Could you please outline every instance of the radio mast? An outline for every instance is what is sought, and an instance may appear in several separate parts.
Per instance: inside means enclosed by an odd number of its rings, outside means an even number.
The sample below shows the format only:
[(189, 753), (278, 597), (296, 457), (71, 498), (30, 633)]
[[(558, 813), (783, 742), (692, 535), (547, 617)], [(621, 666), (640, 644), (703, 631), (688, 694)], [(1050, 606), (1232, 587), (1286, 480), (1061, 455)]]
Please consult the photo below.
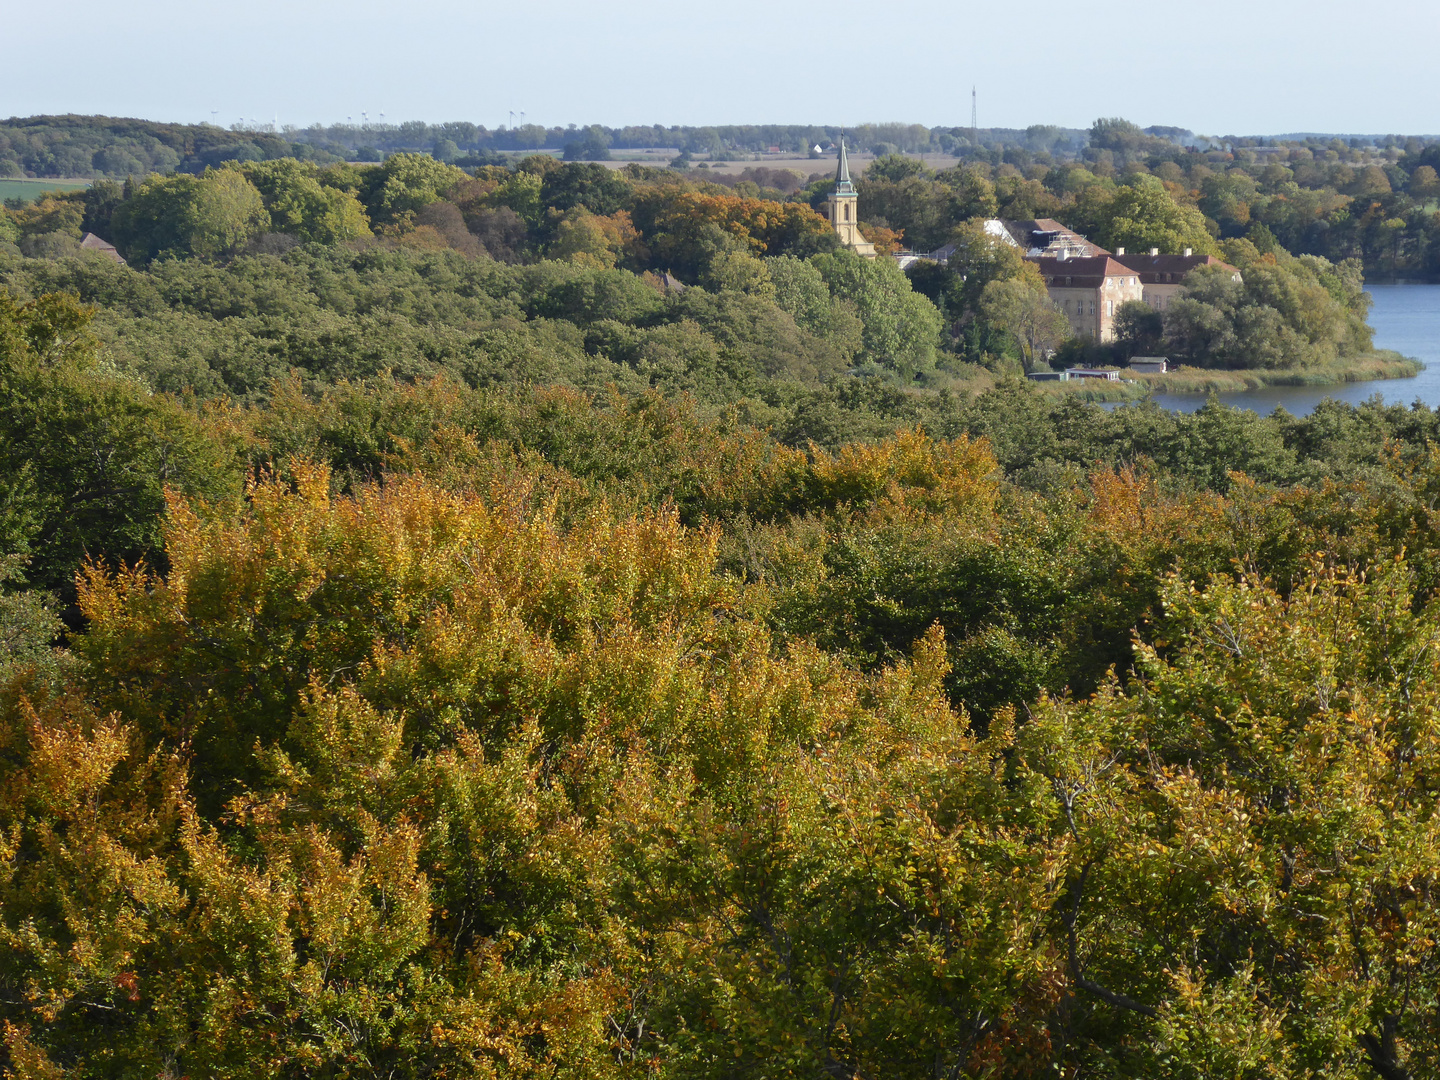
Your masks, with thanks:
[(971, 142), (973, 148), (978, 149), (977, 98), (976, 86), (972, 83), (972, 105), (971, 128)]

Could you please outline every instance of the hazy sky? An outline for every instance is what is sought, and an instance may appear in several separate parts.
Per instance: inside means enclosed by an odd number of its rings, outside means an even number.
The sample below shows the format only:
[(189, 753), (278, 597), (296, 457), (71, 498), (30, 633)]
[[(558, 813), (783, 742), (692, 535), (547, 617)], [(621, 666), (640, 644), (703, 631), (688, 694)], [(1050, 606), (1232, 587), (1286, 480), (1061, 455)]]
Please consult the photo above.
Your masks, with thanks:
[(59, 10), (28, 0), (0, 0), (0, 116), (72, 112), (232, 124), (242, 117), (298, 124), (370, 119), (468, 120), (495, 128), (512, 109), (541, 124), (851, 123), (896, 120), (934, 125), (969, 124), (971, 84), (978, 85), (980, 126), (1087, 125), (1098, 116), (1123, 116), (1144, 125), (1171, 124), (1210, 134), (1256, 134), (1294, 131), (1440, 133), (1433, 51), (1440, 31), (1440, 0), (1247, 0), (973, 3), (964, 0), (659, 2), (550, 0), (396, 3), (373, 0), (262, 0), (222, 5), (199, 0), (70, 0)]

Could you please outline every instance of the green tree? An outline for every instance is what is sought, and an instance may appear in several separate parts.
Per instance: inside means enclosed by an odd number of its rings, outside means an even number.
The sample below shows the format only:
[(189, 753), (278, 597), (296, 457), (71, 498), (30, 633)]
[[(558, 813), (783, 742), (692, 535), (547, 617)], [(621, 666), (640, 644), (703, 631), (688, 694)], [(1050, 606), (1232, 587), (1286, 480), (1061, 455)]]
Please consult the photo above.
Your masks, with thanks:
[[(972, 218), (994, 216), (998, 208), (994, 184), (971, 169), (954, 169), (936, 174), (914, 159), (897, 155), (880, 159), (868, 169), (858, 184), (862, 219), (867, 223), (903, 231), (907, 242), (916, 250), (929, 251), (939, 247), (956, 225)], [(828, 194), (828, 187), (817, 185), (816, 199)]]
[(984, 287), (978, 306), (979, 314), (990, 326), (1010, 335), (1019, 343), (1023, 362), (1027, 371), (1033, 370), (1044, 352), (1068, 337), (1070, 330), (1068, 320), (1049, 296), (1037, 272), (991, 282)]
[(774, 287), (776, 303), (791, 315), (799, 326), (814, 333), (825, 333), (832, 320), (834, 305), (824, 278), (813, 262), (791, 256), (780, 256), (767, 259), (766, 264)]
[(1098, 118), (1092, 125), (1089, 132), (1090, 145), (1096, 148), (1118, 152), (1129, 152), (1139, 150), (1146, 142), (1145, 132), (1138, 126), (1124, 118)]
[(1174, 300), (1164, 312), (1166, 337), (1171, 350), (1197, 366), (1244, 368), (1279, 368), (1326, 365), (1340, 358), (1359, 355), (1371, 349), (1371, 332), (1363, 319), (1369, 305), (1355, 264), (1337, 266), (1315, 256), (1292, 257), (1280, 250), (1263, 256), (1246, 240), (1225, 241), (1226, 253), (1240, 265), (1242, 280), (1236, 281), (1234, 272), (1221, 266), (1199, 267), (1187, 276), (1184, 294)]
[(982, 222), (972, 221), (960, 226), (949, 235), (949, 242), (955, 246), (947, 261), (947, 267), (951, 274), (947, 291), (952, 314), (958, 318), (978, 311), (980, 297), (991, 282), (1008, 280), (1022, 276), (1025, 272), (1024, 254), (1019, 248), (988, 232)]
[(596, 215), (605, 216), (631, 208), (633, 197), (631, 185), (623, 175), (600, 164), (565, 164), (546, 172), (542, 179), (540, 198), (544, 206), (564, 213), (580, 206)]
[(1196, 254), (1219, 255), (1219, 248), (1206, 228), (1203, 215), (1195, 208), (1177, 203), (1160, 182), (1152, 177), (1140, 177), (1133, 184), (1123, 185), (1109, 192), (1098, 186), (1088, 188), (1077, 204), (1074, 216), (1077, 228), (1102, 246), (1112, 249), (1122, 246), (1133, 252), (1157, 248), (1163, 253), (1178, 254), (1188, 247)]
[(115, 211), (124, 200), (124, 185), (118, 182), (107, 180), (96, 180), (85, 192), (85, 210), (81, 228), (109, 241), (112, 233), (111, 223)]
[(876, 158), (866, 167), (864, 175), (867, 179), (880, 180), (896, 183), (913, 176), (925, 176), (932, 173), (922, 159), (899, 154), (893, 154)]
[(609, 135), (601, 126), (593, 125), (584, 131), (581, 137), (567, 142), (563, 149), (563, 157), (565, 161), (606, 161), (611, 159), (609, 148), (611, 140)]
[(863, 259), (847, 252), (828, 255), (816, 255), (811, 260), (825, 280), (833, 297), (852, 305), (862, 324), (862, 348), (860, 359), (886, 368), (907, 379), (933, 367), (941, 324), (940, 313), (931, 301), (913, 290), (908, 279), (893, 261), (886, 259)]
[(714, 291), (729, 291), (774, 299), (776, 290), (770, 275), (768, 262), (746, 252), (724, 252), (711, 261), (701, 276), (701, 284)]
[(359, 201), (351, 192), (340, 188), (323, 186), (319, 180), (320, 170), (315, 166), (288, 158), (265, 162), (253, 162), (230, 166), (239, 169), (262, 195), (272, 230), (296, 236), (303, 241), (331, 244), (347, 241), (370, 235), (369, 222)]
[(528, 227), (535, 228), (545, 220), (546, 205), (542, 199), (542, 177), (534, 173), (518, 171), (514, 176), (498, 187), (487, 199), (487, 204), (493, 207), (511, 209)]
[(114, 242), (128, 260), (142, 265), (162, 256), (215, 259), (232, 254), (269, 227), (270, 222), (261, 193), (243, 174), (231, 168), (208, 169), (199, 177), (180, 175), (149, 178), (116, 208), (111, 218)]
[(437, 200), (468, 177), (462, 170), (426, 154), (412, 153), (397, 153), (389, 156), (381, 166), (362, 173), (361, 199), (371, 220), (379, 224), (394, 224), (408, 221), (413, 214), (426, 205)]
[(0, 685), (10, 684), (16, 677), (33, 677), (33, 673), (51, 677), (58, 676), (66, 658), (54, 646), (63, 628), (52, 596), (44, 591), (23, 589), (27, 579), (24, 572), (26, 559), (18, 553), (0, 554)]
[(1124, 358), (1155, 355), (1164, 348), (1164, 322), (1162, 314), (1142, 301), (1126, 301), (1116, 309), (1114, 324), (1117, 349)]
[(28, 490), (17, 517), (12, 502), (10, 517), (20, 543), (11, 549), (31, 553), (29, 577), (35, 585), (73, 599), (75, 574), (86, 559), (134, 562), (156, 555), (166, 487), (218, 499), (234, 491), (235, 471), (222, 448), (210, 438), (195, 417), (168, 398), (153, 394), (139, 382), (96, 363), (93, 341), (87, 331), (91, 315), (70, 297), (48, 295), (22, 305), (0, 291), (0, 476), (23, 478)]

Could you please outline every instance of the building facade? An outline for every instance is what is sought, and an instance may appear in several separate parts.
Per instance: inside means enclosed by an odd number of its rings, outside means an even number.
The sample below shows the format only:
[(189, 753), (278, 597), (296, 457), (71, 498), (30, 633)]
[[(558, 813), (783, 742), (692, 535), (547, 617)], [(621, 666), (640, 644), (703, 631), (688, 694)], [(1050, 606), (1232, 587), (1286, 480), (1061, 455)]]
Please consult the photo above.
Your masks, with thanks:
[[(1196, 255), (1189, 248), (1179, 255), (1164, 255), (1154, 248), (1147, 254), (1129, 254), (1121, 247), (1112, 254), (1053, 219), (1013, 221), (996, 218), (984, 221), (985, 233), (997, 243), (1018, 249), (1041, 272), (1049, 296), (1066, 315), (1073, 335), (1104, 343), (1115, 339), (1114, 319), (1120, 305), (1128, 301), (1142, 301), (1156, 311), (1165, 312), (1184, 286), (1185, 278), (1195, 269), (1205, 266), (1220, 267), (1241, 282), (1240, 271), (1212, 255)], [(923, 257), (946, 265), (956, 250), (953, 242)]]
[(846, 144), (841, 136), (835, 188), (826, 201), (827, 216), (844, 246), (862, 257), (873, 258), (877, 255), (874, 246), (866, 240), (859, 230), (858, 207), (858, 195), (849, 174)]
[(1178, 255), (1162, 255), (1157, 248), (1152, 248), (1148, 254), (1127, 254), (1122, 247), (1114, 254), (1115, 259), (1138, 274), (1143, 288), (1143, 301), (1156, 311), (1164, 312), (1183, 287), (1184, 280), (1191, 271), (1202, 266), (1216, 266), (1228, 271), (1236, 283), (1242, 280), (1240, 271), (1214, 256), (1204, 255), (1197, 256), (1189, 249)]
[(1120, 305), (1128, 301), (1140, 301), (1144, 296), (1138, 273), (1108, 255), (1073, 258), (1063, 255), (1058, 257), (1028, 256), (1026, 261), (1037, 267), (1043, 277), (1049, 297), (1065, 314), (1075, 337), (1101, 342), (1114, 341), (1114, 317)]

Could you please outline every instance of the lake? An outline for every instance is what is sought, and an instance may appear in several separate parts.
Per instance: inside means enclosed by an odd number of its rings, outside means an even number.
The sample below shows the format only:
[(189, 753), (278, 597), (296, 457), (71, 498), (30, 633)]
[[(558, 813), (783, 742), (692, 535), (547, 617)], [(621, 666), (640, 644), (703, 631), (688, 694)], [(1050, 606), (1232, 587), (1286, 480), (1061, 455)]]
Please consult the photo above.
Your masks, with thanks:
[[(1375, 331), (1374, 342), (1377, 348), (1391, 349), (1424, 362), (1427, 366), (1414, 378), (1360, 382), (1330, 388), (1280, 387), (1218, 395), (1220, 402), (1266, 414), (1281, 405), (1294, 415), (1307, 415), (1326, 397), (1356, 405), (1377, 394), (1387, 403), (1408, 405), (1418, 400), (1433, 408), (1440, 407), (1440, 284), (1368, 285), (1373, 304), (1369, 322)], [(1188, 413), (1203, 407), (1208, 397), (1202, 394), (1161, 394), (1152, 395), (1151, 399), (1165, 408)]]

